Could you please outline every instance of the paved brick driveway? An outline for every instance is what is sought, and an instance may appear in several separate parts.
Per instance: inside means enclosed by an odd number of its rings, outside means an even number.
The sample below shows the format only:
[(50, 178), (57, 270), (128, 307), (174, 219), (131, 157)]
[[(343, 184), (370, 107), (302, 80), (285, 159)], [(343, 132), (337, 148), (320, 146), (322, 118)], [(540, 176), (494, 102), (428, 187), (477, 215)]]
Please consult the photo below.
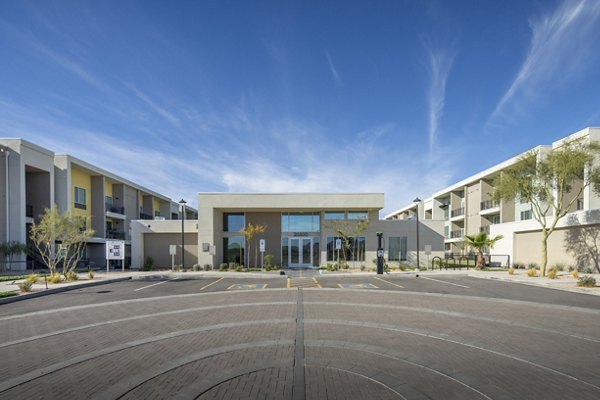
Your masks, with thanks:
[[(1, 306), (0, 328), (0, 399), (38, 398), (157, 399), (172, 398), (239, 399), (600, 399), (600, 312), (598, 308), (422, 291), (308, 288), (202, 291), (197, 289), (174, 295), (165, 293), (166, 284), (147, 289), (162, 291), (114, 301), (95, 288), (74, 293)], [(134, 282), (103, 286), (104, 291), (119, 293)]]

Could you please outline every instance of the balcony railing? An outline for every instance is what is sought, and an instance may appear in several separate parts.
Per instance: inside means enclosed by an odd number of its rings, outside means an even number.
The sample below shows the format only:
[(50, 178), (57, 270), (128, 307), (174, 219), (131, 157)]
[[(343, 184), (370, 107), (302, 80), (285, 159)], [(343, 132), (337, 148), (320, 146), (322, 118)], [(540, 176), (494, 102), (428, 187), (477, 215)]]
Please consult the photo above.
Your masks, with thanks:
[(124, 207), (115, 206), (110, 204), (106, 204), (106, 210), (107, 212), (111, 212), (119, 214), (125, 214), (124, 209)]
[(450, 238), (453, 239), (458, 238), (462, 238), (464, 235), (464, 229), (460, 229), (458, 230), (454, 230), (450, 232)]
[(154, 219), (154, 217), (152, 215), (141, 212), (140, 213), (139, 215), (140, 219)]
[(464, 214), (464, 207), (460, 207), (462, 208), (458, 208), (451, 211), (451, 218), (457, 217), (459, 216), (463, 216)]
[(125, 233), (114, 230), (107, 230), (106, 234), (106, 238), (111, 239), (117, 239), (124, 240), (125, 238)]
[(482, 201), (480, 204), (480, 209), (481, 211), (497, 207), (499, 207), (499, 202), (492, 200), (485, 200), (487, 201)]

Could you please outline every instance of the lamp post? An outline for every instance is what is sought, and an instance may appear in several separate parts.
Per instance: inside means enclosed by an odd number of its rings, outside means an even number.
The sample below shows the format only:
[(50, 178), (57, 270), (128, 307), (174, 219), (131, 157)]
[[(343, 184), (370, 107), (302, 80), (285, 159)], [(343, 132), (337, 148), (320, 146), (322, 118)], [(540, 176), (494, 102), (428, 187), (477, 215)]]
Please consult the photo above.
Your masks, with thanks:
[(416, 245), (417, 249), (416, 258), (417, 263), (416, 268), (418, 272), (420, 269), (419, 255), (420, 251), (419, 240), (419, 205), (421, 201), (418, 197), (413, 200), (413, 202), (416, 203)]
[(184, 231), (185, 211), (185, 206), (186, 202), (183, 198), (179, 202), (179, 203), (181, 207), (181, 213), (182, 227), (181, 236), (182, 256), (182, 269), (184, 269), (184, 260), (185, 256), (184, 241)]

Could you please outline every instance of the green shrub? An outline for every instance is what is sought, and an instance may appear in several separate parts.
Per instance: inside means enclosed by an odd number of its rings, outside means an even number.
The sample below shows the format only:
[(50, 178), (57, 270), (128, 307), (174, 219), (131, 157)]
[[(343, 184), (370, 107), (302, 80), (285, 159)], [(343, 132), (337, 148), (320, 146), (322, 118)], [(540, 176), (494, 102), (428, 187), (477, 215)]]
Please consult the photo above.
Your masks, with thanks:
[(233, 270), (237, 268), (238, 264), (235, 262), (230, 262), (228, 265), (228, 269)]
[(360, 270), (363, 271), (365, 271), (366, 267), (364, 264), (360, 266)]
[[(17, 275), (15, 276), (0, 276), (0, 282), (7, 281), (13, 281), (18, 280), (25, 279), (28, 277), (25, 275)], [(11, 292), (6, 292), (9, 293)]]
[(69, 271), (65, 274), (65, 280), (68, 281), (77, 281), (79, 278), (78, 274), (73, 270)]
[(237, 265), (235, 269), (236, 272), (242, 272), (242, 266), (238, 265)]
[(173, 270), (177, 272), (183, 271), (181, 270), (183, 269), (181, 264), (177, 264), (173, 266)]
[(209, 264), (204, 264), (203, 269), (205, 270), (203, 271), (208, 271), (212, 270), (212, 266)]
[(538, 269), (539, 267), (537, 263), (531, 262), (533, 263), (529, 263), (527, 266), (528, 269)]
[(195, 272), (201, 271), (202, 269), (202, 268), (199, 264), (195, 264), (192, 266), (192, 270)]
[(145, 261), (141, 269), (143, 271), (150, 271), (154, 269), (154, 261), (152, 257), (148, 256), (147, 256)]
[(565, 264), (561, 263), (556, 263), (553, 268), (556, 269), (557, 272), (563, 272), (565, 270), (566, 266)]
[(16, 296), (17, 294), (18, 293), (12, 292), (0, 292), (0, 298)]
[(589, 274), (593, 273), (593, 272), (592, 268), (588, 266), (589, 267), (586, 267), (583, 271), (584, 273)]
[(17, 284), (21, 292), (30, 292), (33, 284), (31, 281), (27, 280), (20, 282)]
[(517, 262), (516, 262), (512, 264), (512, 267), (515, 269), (525, 269), (525, 264)]
[(47, 279), (47, 283), (48, 282), (56, 284), (61, 282), (62, 280), (62, 278), (60, 274), (56, 273), (54, 274), (52, 274), (48, 275)]
[(577, 286), (582, 287), (595, 287), (596, 285), (596, 279), (590, 276), (583, 276), (581, 277), (580, 277), (577, 283)]
[(264, 267), (266, 270), (270, 270), (272, 266), (272, 262), (274, 257), (272, 254), (266, 254), (264, 257)]
[(550, 279), (556, 279), (558, 271), (554, 268), (553, 268), (549, 270), (547, 276)]
[(27, 281), (32, 283), (33, 284), (37, 283), (39, 278), (39, 275), (37, 274), (29, 274), (31, 275), (27, 275), (26, 280)]
[(221, 263), (220, 266), (219, 270), (222, 271), (227, 271), (229, 268), (229, 264), (225, 263)]

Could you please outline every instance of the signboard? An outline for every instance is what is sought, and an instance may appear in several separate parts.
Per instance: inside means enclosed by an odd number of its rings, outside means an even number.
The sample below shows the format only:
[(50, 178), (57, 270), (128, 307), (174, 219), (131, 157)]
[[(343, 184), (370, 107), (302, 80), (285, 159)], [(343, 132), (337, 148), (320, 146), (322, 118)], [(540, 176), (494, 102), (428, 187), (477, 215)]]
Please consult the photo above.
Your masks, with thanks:
[(259, 243), (260, 251), (261, 252), (265, 252), (265, 241), (264, 239), (260, 239)]
[(176, 255), (176, 251), (177, 245), (169, 245), (169, 255)]
[(425, 249), (425, 253), (426, 255), (430, 255), (432, 250), (432, 246), (430, 245), (425, 245), (424, 248)]
[(335, 244), (335, 250), (340, 250), (341, 248), (341, 239), (336, 239)]
[(209, 254), (212, 255), (216, 255), (216, 246), (214, 245), (210, 245), (209, 248)]
[(125, 260), (125, 241), (106, 241), (106, 260)]
[(377, 250), (377, 257), (384, 257), (384, 250)]

